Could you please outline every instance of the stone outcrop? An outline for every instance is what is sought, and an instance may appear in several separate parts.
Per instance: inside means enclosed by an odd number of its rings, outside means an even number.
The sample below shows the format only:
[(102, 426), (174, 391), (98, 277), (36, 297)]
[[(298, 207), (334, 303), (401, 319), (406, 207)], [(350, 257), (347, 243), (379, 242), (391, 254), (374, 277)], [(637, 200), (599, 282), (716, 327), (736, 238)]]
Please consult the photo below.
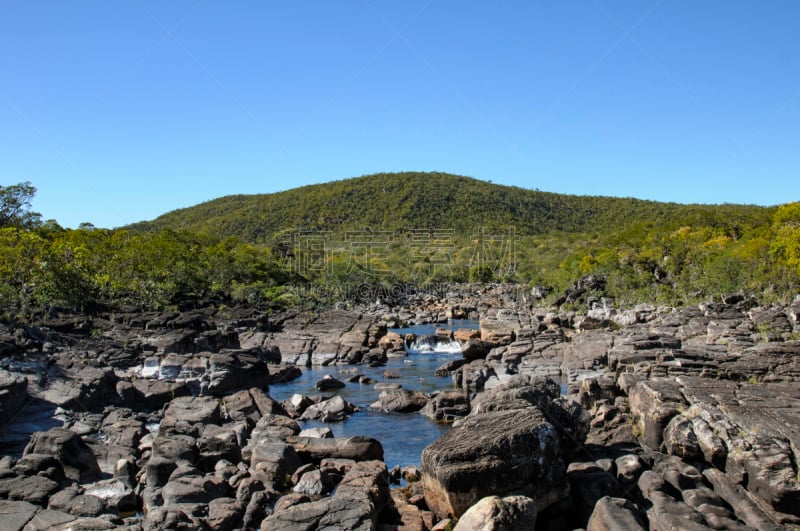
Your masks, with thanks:
[[(544, 380), (531, 385), (523, 380), (517, 382), (518, 387), (498, 388), (492, 391), (493, 397), (488, 396), (473, 406), (472, 412), (443, 436), (424, 450), (422, 456), (422, 481), (428, 506), (440, 517), (459, 516), (480, 499), (492, 495), (522, 494), (535, 499), (538, 507), (545, 508), (566, 496), (569, 491), (561, 442), (564, 430), (574, 431), (570, 436), (579, 437), (586, 429), (582, 426), (575, 429), (569, 422), (551, 423), (543, 410), (550, 412), (550, 418), (564, 420), (573, 416), (565, 410), (558, 414), (559, 405), (554, 404), (553, 387)], [(578, 415), (578, 420), (571, 423), (579, 425), (589, 420)]]
[[(800, 486), (797, 471), (800, 431), (799, 304), (759, 306), (752, 298), (729, 296), (693, 307), (669, 308), (646, 304), (618, 311), (610, 300), (588, 300), (588, 313), (527, 307), (506, 287), (488, 287), (479, 291), (455, 288), (448, 294), (412, 297), (404, 307), (379, 306), (314, 313), (285, 312), (268, 317), (257, 310), (208, 308), (169, 312), (117, 312), (86, 316), (56, 316), (36, 326), (0, 325), (0, 418), (19, 428), (24, 416), (39, 408), (47, 417), (27, 445), (0, 458), (0, 509), (3, 529), (214, 529), (397, 528), (401, 529), (532, 528), (551, 529), (800, 529)], [(398, 323), (437, 323), (457, 314), (481, 319), (481, 331), (456, 334), (468, 347), (467, 359), (452, 360), (437, 372), (459, 387), (423, 394), (390, 381), (369, 414), (421, 414), (454, 426), (421, 455), (421, 467), (385, 468), (382, 443), (369, 437), (334, 438), (327, 428), (302, 429), (306, 419), (343, 421), (360, 412), (340, 396), (296, 396), (280, 403), (269, 396), (269, 384), (297, 376), (304, 365), (381, 364), (402, 353), (403, 336), (386, 331)], [(345, 386), (366, 382), (365, 370), (354, 369)], [(390, 492), (388, 481), (408, 483)], [(578, 284), (568, 295), (583, 300)]]

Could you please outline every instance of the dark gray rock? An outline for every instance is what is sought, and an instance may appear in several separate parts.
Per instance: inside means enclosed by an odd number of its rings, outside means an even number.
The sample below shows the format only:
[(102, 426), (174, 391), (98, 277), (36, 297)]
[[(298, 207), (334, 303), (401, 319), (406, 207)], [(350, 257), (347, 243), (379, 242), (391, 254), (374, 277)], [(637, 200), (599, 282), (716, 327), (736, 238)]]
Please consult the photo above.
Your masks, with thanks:
[(303, 413), (300, 418), (302, 420), (320, 420), (324, 422), (337, 422), (345, 420), (350, 414), (357, 410), (356, 405), (346, 402), (341, 396), (337, 395), (319, 403), (309, 406)]
[(53, 428), (45, 432), (34, 433), (22, 456), (30, 454), (43, 454), (52, 456), (60, 462), (66, 476), (71, 479), (78, 481), (90, 481), (96, 479), (101, 472), (95, 455), (86, 443), (74, 432), (61, 428)]
[(42, 506), (46, 506), (49, 498), (60, 489), (60, 485), (53, 480), (43, 476), (33, 475), (35, 476), (18, 476), (0, 480), (0, 497), (15, 500), (25, 501), (31, 503)]
[(169, 404), (164, 414), (164, 421), (169, 422), (178, 420), (194, 424), (220, 424), (222, 420), (220, 408), (220, 401), (214, 397), (206, 396), (187, 396), (173, 399)]
[(545, 507), (565, 496), (568, 492), (565, 467), (560, 450), (558, 432), (534, 406), (517, 409), (472, 413), (446, 434), (422, 451), (422, 483), (425, 489), (425, 499), (431, 510), (441, 518), (451, 515), (460, 516), (472, 505), (483, 497), (511, 493), (525, 493), (536, 500), (539, 507)]
[(404, 413), (420, 411), (428, 402), (428, 398), (422, 392), (403, 389), (394, 389), (390, 390), (382, 391), (377, 401), (371, 404), (370, 408), (388, 412)]
[(586, 531), (634, 531), (639, 530), (644, 531), (648, 529), (641, 516), (640, 511), (631, 501), (621, 498), (603, 497), (597, 501), (590, 518), (586, 527)]
[(350, 459), (355, 461), (378, 460), (383, 460), (383, 449), (380, 442), (370, 437), (357, 436), (346, 438), (325, 439), (293, 436), (286, 439), (291, 445), (304, 462), (320, 463), (323, 459)]
[(671, 419), (681, 411), (688, 408), (688, 404), (680, 390), (680, 386), (671, 380), (661, 379), (655, 379), (640, 382), (630, 391), (630, 408), (638, 427), (640, 439), (649, 449), (660, 450), (663, 440), (664, 430)]
[(273, 442), (261, 441), (253, 447), (250, 459), (250, 466), (255, 477), (262, 478), (265, 484), (275, 484), (282, 485), (285, 478), (290, 476), (303, 464), (293, 447), (289, 444), (281, 442)]
[(434, 393), (428, 401), (426, 405), (420, 410), (422, 414), (432, 419), (440, 421), (451, 421), (466, 416), (470, 411), (470, 404), (467, 396), (465, 392), (460, 390), (445, 390)]

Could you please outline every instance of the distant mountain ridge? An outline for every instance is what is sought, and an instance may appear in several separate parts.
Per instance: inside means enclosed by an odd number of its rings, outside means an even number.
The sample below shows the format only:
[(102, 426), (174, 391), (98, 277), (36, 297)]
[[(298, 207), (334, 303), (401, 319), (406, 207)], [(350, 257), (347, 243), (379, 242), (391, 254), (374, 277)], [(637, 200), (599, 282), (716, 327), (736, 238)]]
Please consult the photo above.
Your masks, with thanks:
[(136, 231), (172, 229), (236, 237), (249, 242), (268, 242), (285, 232), (295, 230), (340, 232), (367, 228), (398, 231), (422, 229), (453, 229), (462, 235), (480, 228), (512, 227), (520, 236), (556, 232), (615, 232), (633, 224), (730, 226), (768, 223), (774, 208), (749, 205), (687, 205), (616, 197), (566, 195), (495, 184), (468, 177), (442, 173), (405, 172), (376, 174), (320, 184), (310, 185), (270, 194), (225, 196), (190, 207), (169, 212), (151, 221), (141, 222), (125, 228)]

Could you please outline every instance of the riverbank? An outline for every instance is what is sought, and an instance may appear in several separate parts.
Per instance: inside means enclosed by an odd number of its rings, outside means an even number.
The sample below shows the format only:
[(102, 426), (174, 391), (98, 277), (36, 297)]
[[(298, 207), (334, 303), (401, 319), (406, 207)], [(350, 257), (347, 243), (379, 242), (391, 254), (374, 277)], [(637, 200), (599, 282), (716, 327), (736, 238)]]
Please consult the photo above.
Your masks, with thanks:
[[(270, 315), (248, 308), (201, 308), (179, 312), (108, 312), (92, 316), (64, 315), (36, 325), (17, 324), (0, 326), (0, 419), (10, 427), (34, 401), (48, 422), (19, 455), (19, 431), (0, 462), (0, 503), (13, 529), (46, 529), (68, 524), (127, 529), (284, 529), (300, 525), (308, 527), (431, 529), (457, 517), (463, 529), (480, 517), (511, 521), (510, 527), (569, 528), (770, 528), (800, 526), (800, 486), (797, 481), (800, 387), (800, 300), (788, 307), (763, 306), (735, 295), (693, 307), (669, 308), (644, 304), (622, 312), (598, 300), (583, 314), (538, 308), (501, 288), (425, 296), (398, 308), (379, 306), (312, 313), (289, 312)], [(323, 422), (304, 432), (298, 421), (347, 422), (354, 406), (326, 382), (316, 395), (270, 396), (284, 382), (299, 378), (304, 367), (322, 368), (347, 388), (383, 386), (375, 411), (457, 421), (413, 463), (402, 464), (392, 477), (404, 476), (408, 486), (391, 489), (382, 441), (374, 437), (331, 437)], [(401, 324), (440, 323), (465, 317), (479, 318), (479, 333), (453, 333), (464, 351), (433, 370), (447, 387), (437, 391), (397, 388), (389, 363), (403, 362), (405, 338), (389, 330)], [(567, 397), (561, 397), (560, 380), (569, 384)]]

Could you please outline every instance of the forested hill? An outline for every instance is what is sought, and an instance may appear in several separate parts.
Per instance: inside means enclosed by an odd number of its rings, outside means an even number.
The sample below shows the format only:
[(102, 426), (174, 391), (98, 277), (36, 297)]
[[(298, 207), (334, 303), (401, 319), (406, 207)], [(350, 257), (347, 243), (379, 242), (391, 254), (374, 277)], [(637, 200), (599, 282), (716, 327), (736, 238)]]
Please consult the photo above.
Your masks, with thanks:
[(736, 233), (737, 227), (768, 224), (774, 209), (742, 205), (684, 205), (623, 198), (565, 195), (494, 184), (472, 178), (442, 173), (406, 173), (378, 174), (297, 188), (273, 194), (227, 196), (165, 214), (152, 221), (130, 225), (131, 230), (183, 229), (223, 236), (236, 236), (246, 241), (263, 242), (286, 230), (318, 230), (335, 232), (373, 228), (385, 230), (452, 229), (459, 233), (467, 233), (478, 227), (513, 227), (519, 235), (546, 234), (554, 231), (577, 232), (616, 232), (628, 225), (644, 223), (665, 226), (697, 225), (725, 227)]

